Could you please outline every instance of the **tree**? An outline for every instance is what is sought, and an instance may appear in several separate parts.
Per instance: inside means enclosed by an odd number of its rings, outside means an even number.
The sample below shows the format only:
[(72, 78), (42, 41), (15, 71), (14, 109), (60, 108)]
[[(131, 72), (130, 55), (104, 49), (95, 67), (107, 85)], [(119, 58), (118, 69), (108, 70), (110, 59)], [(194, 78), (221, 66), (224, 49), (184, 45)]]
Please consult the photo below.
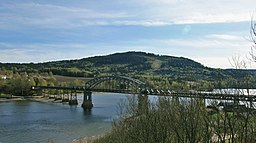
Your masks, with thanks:
[(5, 86), (4, 80), (0, 79), (0, 97), (1, 95), (4, 91), (4, 84)]
[(256, 56), (254, 52), (256, 49), (256, 23), (254, 19), (253, 18), (252, 16), (250, 31), (250, 39), (252, 43), (251, 50), (250, 54), (254, 62), (256, 62)]
[(41, 86), (47, 86), (47, 81), (43, 78), (39, 78), (38, 81), (38, 85)]

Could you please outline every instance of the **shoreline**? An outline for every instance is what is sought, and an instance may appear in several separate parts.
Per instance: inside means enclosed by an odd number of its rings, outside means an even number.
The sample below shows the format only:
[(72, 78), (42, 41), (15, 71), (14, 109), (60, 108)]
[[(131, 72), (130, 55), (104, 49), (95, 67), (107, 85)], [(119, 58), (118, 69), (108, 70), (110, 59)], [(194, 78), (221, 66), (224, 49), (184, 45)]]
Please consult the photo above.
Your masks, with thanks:
[(62, 103), (61, 100), (49, 99), (49, 97), (39, 96), (19, 96), (5, 97), (1, 97), (0, 95), (0, 103), (3, 102), (19, 101), (32, 101), (46, 103)]
[(22, 101), (27, 100), (23, 97), (21, 96), (17, 96), (13, 97), (15, 96), (11, 97), (3, 96), (1, 97), (0, 95), (0, 103), (3, 102), (17, 101)]
[(45, 103), (61, 103), (61, 101), (58, 101), (56, 102), (55, 99), (49, 99), (49, 97), (45, 97), (41, 96), (40, 97), (38, 96), (36, 97), (31, 97), (27, 98), (28, 101), (32, 101)]

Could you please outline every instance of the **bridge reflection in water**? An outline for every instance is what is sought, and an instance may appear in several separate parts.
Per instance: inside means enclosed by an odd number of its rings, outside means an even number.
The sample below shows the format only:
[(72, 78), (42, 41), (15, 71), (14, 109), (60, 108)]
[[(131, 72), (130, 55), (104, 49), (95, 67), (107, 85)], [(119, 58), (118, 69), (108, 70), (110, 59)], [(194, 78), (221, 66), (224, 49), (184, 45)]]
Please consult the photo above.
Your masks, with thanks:
[(208, 99), (231, 100), (235, 102), (243, 101), (252, 102), (256, 102), (256, 96), (248, 95), (243, 95), (235, 94), (231, 93), (227, 94), (208, 92), (202, 92), (194, 91), (188, 92), (176, 91), (168, 89), (156, 89), (148, 88), (146, 84), (139, 80), (123, 76), (103, 76), (105, 77), (100, 77), (92, 79), (85, 83), (85, 86), (68, 87), (46, 86), (32, 86), (31, 89), (35, 91), (39, 95), (43, 95), (44, 90), (55, 90), (62, 91), (62, 96), (54, 96), (55, 100), (62, 100), (62, 102), (69, 102), (70, 105), (78, 105), (77, 94), (79, 92), (83, 92), (84, 96), (82, 106), (85, 110), (89, 110), (93, 108), (92, 96), (92, 92), (104, 92), (117, 93), (134, 94), (138, 94), (138, 102), (139, 106), (146, 106), (148, 99), (148, 95), (167, 96), (176, 97), (197, 98)]

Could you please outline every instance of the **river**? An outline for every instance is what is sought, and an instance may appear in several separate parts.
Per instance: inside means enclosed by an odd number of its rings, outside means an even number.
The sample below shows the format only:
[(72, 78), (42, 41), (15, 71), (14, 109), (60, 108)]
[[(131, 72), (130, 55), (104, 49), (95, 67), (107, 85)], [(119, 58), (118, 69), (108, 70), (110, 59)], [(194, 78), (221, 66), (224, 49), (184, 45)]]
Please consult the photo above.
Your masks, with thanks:
[[(45, 103), (29, 101), (20, 101), (4, 102), (0, 103), (0, 143), (26, 143), (34, 142), (42, 143), (52, 141), (55, 143), (66, 143), (70, 142), (75, 139), (87, 136), (90, 136), (102, 134), (110, 130), (112, 122), (117, 116), (117, 104), (122, 100), (126, 99), (127, 95), (123, 94), (101, 94), (93, 94), (93, 101), (94, 105), (93, 109), (89, 112), (84, 111), (80, 104), (76, 106), (69, 106), (68, 104), (56, 103)], [(82, 99), (82, 95), (77, 96), (81, 104)]]
[[(31, 101), (22, 101), (0, 102), (0, 143), (46, 143), (52, 141), (55, 143), (69, 143), (76, 139), (88, 136), (91, 136), (103, 134), (110, 130), (114, 119), (118, 117), (118, 112), (117, 105), (122, 101), (127, 99), (127, 96), (131, 96), (133, 95), (102, 93), (96, 93), (92, 95), (93, 101), (94, 106), (91, 112), (86, 111), (85, 112), (81, 106), (83, 96), (78, 94), (79, 105), (75, 106), (70, 106), (66, 103), (46, 103)], [(149, 96), (150, 103), (153, 103), (157, 100), (157, 96)], [(206, 100), (206, 105), (213, 101), (220, 101), (218, 100)], [(190, 99), (182, 98), (184, 101), (188, 101)]]

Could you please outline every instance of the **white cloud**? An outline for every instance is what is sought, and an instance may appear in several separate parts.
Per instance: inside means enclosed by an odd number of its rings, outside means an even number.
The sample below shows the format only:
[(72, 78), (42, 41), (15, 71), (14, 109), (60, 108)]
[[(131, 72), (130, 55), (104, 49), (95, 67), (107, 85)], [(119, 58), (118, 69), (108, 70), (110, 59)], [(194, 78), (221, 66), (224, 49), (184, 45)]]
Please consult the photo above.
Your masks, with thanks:
[(114, 5), (112, 7), (94, 8), (93, 5), (98, 5), (97, 1), (91, 5), (72, 6), (66, 5), (42, 4), (31, 2), (32, 3), (1, 4), (0, 23), (0, 28), (6, 28), (6, 26), (19, 27), (23, 25), (27, 26), (31, 26), (31, 25), (54, 28), (70, 28), (94, 25), (128, 25), (151, 26), (159, 26), (177, 24), (209, 23), (249, 21), (252, 11), (255, 9), (256, 1), (252, 0), (242, 0), (244, 1), (236, 0), (231, 1), (229, 0), (216, 0), (211, 2), (203, 0), (144, 0), (136, 1), (138, 0), (125, 1), (117, 0), (115, 1), (109, 1), (110, 5)]
[[(201, 63), (206, 66), (220, 68), (225, 68), (232, 67), (229, 61), (233, 56), (240, 56), (245, 59), (249, 52), (250, 46), (251, 43), (245, 39), (239, 37), (238, 35), (226, 34), (215, 34), (209, 35), (196, 39), (171, 39), (155, 40), (149, 39), (134, 41), (131, 45), (131, 42), (129, 41), (114, 44), (112, 43), (107, 43), (81, 44), (73, 43), (65, 44), (67, 43), (59, 44), (20, 44), (4, 43), (0, 43), (1, 50), (0, 55), (0, 62), (42, 62), (56, 60), (75, 59), (98, 55), (104, 55), (117, 52), (132, 51), (139, 51), (152, 52), (157, 54), (175, 56), (181, 56), (185, 57), (190, 58)], [(248, 64), (248, 68), (256, 67), (255, 64)], [(68, 51), (64, 50), (68, 47)]]
[(224, 34), (213, 34), (204, 36), (199, 38), (187, 39), (174, 39), (150, 40), (144, 39), (146, 40), (137, 41), (137, 45), (142, 45), (147, 48), (142, 49), (144, 51), (167, 55), (180, 56), (190, 58), (199, 62), (206, 66), (210, 67), (221, 68), (232, 68), (232, 66), (229, 59), (232, 59), (233, 56), (238, 56), (242, 59), (246, 60), (248, 68), (255, 68), (256, 64), (252, 63), (248, 60), (250, 48), (251, 43), (243, 37), (238, 34), (222, 33)]
[[(63, 60), (80, 59), (82, 58), (94, 56), (111, 54), (117, 52), (122, 52), (126, 51), (131, 50), (135, 51), (136, 49), (140, 49), (140, 47), (132, 47), (134, 49), (130, 49), (131, 47), (123, 47), (122, 49), (118, 50), (117, 46), (102, 44), (91, 44), (93, 45), (87, 44), (68, 43), (58, 44), (39, 44), (41, 43), (35, 44), (18, 44), (6, 43), (0, 42), (0, 62), (19, 63), (28, 63), (33, 62), (37, 63), (39, 62), (56, 61)], [(108, 50), (112, 48), (113, 48), (114, 46), (115, 50)]]
[[(85, 44), (20, 44), (4, 43), (0, 43), (1, 50), (0, 51), (0, 62), (42, 62), (56, 60), (70, 59), (74, 59), (76, 57), (83, 57), (84, 52), (80, 52), (89, 47)], [(68, 48), (73, 49), (67, 52), (64, 48)]]
[(6, 28), (5, 25), (12, 25), (18, 27), (23, 25), (28, 26), (32, 25), (51, 28), (71, 28), (84, 26), (91, 25), (98, 25), (101, 21), (101, 25), (107, 25), (110, 23), (102, 23), (105, 21), (115, 19), (129, 17), (124, 13), (120, 12), (104, 11), (95, 11), (91, 9), (85, 8), (81, 8), (65, 6), (61, 6), (46, 4), (28, 3), (23, 4), (16, 4), (12, 5), (8, 4), (3, 4), (1, 8), (3, 11), (0, 15), (1, 19), (0, 20), (0, 25), (2, 28)]
[[(37, 3), (31, 0), (31, 3), (21, 2), (11, 3), (1, 1), (0, 6), (0, 29), (11, 29), (16, 32), (14, 28), (26, 29), (17, 31), (17, 34), (25, 33), (35, 29), (39, 31), (41, 27), (45, 28), (60, 29), (61, 32), (65, 32), (77, 28), (89, 26), (149, 26), (161, 26), (177, 24), (187, 24), (183, 30), (183, 34), (190, 34), (195, 30), (188, 24), (201, 23), (220, 23), (250, 21), (253, 10), (255, 10), (256, 0), (216, 0), (212, 1), (198, 0), (131, 0), (127, 1), (121, 0), (108, 0), (99, 4), (100, 0), (85, 2), (91, 5), (83, 4), (74, 4), (70, 5), (60, 0), (61, 5), (54, 4), (50, 2), (47, 4)], [(33, 61), (45, 61), (62, 59), (77, 58), (93, 55), (96, 53), (100, 54), (113, 53), (117, 51), (140, 50), (161, 54), (165, 54), (177, 56), (182, 56), (190, 58), (197, 59), (205, 65), (217, 67), (223, 67), (229, 64), (226, 59), (238, 54), (243, 55), (247, 55), (251, 44), (246, 38), (242, 37), (239, 34), (227, 33), (222, 34), (210, 34), (197, 38), (193, 37), (189, 39), (185, 36), (178, 39), (166, 39), (158, 40), (154, 39), (138, 40), (132, 40), (128, 38), (124, 43), (113, 43), (99, 39), (105, 45), (100, 45), (97, 40), (93, 41), (91, 45), (72, 43), (72, 37), (69, 44), (61, 44), (57, 43), (49, 44), (22, 44), (0, 43), (0, 62), (7, 61), (14, 61), (14, 60), (26, 62)], [(26, 37), (22, 40), (29, 42), (36, 42), (34, 41), (27, 41), (30, 37)], [(94, 32), (102, 33), (101, 29), (98, 29)], [(50, 49), (57, 52), (51, 52), (43, 49)], [(158, 37), (157, 38), (163, 37), (168, 38), (165, 34)], [(193, 36), (199, 36), (196, 31)], [(126, 36), (125, 29), (123, 34), (119, 34)], [(2, 36), (6, 38), (13, 35)], [(121, 41), (117, 37), (115, 41)], [(89, 41), (86, 37), (84, 41)], [(213, 30), (204, 29), (212, 32)], [(39, 35), (43, 37), (48, 35)], [(40, 41), (44, 43), (48, 41)], [(67, 30), (64, 28), (71, 28)], [(218, 33), (222, 31), (215, 31)]]
[[(203, 64), (209, 67), (216, 68), (225, 68), (223, 69), (230, 68), (235, 68), (232, 62), (234, 61), (230, 60), (233, 58), (231, 57), (202, 57), (194, 57), (193, 59), (201, 63), (205, 63)], [(252, 62), (245, 57), (243, 57), (245, 56), (241, 57), (241, 61), (242, 59), (246, 64), (246, 68), (249, 69), (255, 69), (256, 65), (256, 64)], [(245, 67), (240, 67), (243, 68)]]
[(240, 41), (244, 41), (245, 39), (249, 39), (247, 38), (236, 35), (226, 34), (210, 34), (212, 35), (207, 35), (204, 37), (214, 39), (224, 40), (237, 41), (237, 40)]
[[(219, 50), (224, 49), (232, 50), (237, 52), (244, 51), (245, 48), (249, 49), (251, 43), (245, 39), (236, 40), (232, 40), (228, 39), (229, 40), (214, 38), (210, 38), (212, 39), (206, 38), (199, 38), (197, 39), (178, 39), (156, 40), (155, 43), (157, 43), (167, 46), (173, 47), (177, 47), (190, 48), (190, 49), (194, 48), (200, 50), (221, 49)], [(221, 54), (221, 51), (220, 52)]]
[(133, 3), (135, 11), (133, 15), (147, 19), (161, 20), (170, 21), (177, 24), (205, 23), (228, 22), (235, 22), (246, 21), (250, 20), (251, 13), (255, 10), (256, 1), (252, 0), (242, 0), (244, 1), (236, 0), (231, 1), (229, 0), (215, 0), (213, 1), (197, 0), (142, 0), (138, 1), (134, 0), (129, 1), (125, 1), (122, 3), (128, 5)]

